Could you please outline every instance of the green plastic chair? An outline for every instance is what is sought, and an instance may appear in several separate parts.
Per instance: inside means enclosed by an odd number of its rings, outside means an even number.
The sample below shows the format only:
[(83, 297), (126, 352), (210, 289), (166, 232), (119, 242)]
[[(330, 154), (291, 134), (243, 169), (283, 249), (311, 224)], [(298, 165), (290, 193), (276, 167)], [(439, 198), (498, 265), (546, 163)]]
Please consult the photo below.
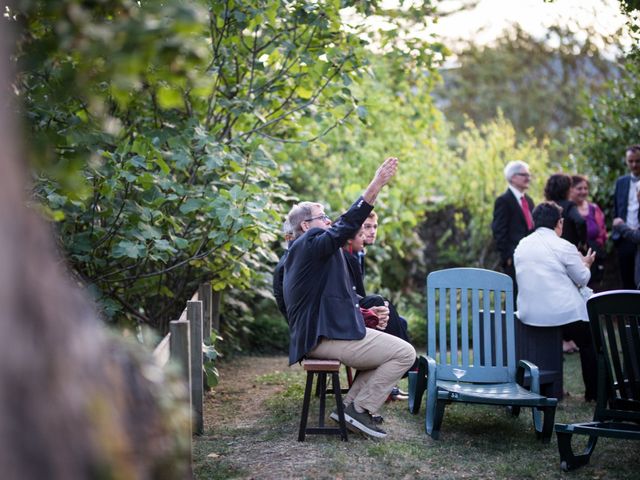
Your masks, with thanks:
[[(518, 415), (522, 407), (532, 407), (536, 436), (546, 444), (552, 436), (557, 399), (541, 396), (538, 367), (522, 360), (516, 365), (512, 278), (504, 274), (478, 268), (453, 268), (430, 273), (427, 278), (427, 355), (420, 357), (418, 371), (409, 373), (409, 408), (412, 413), (418, 413), (423, 395), (426, 391), (426, 406), (425, 425), (426, 433), (434, 439), (438, 439), (446, 405), (453, 402), (508, 406), (513, 415)], [(523, 387), (525, 375), (529, 376), (529, 389)]]
[[(594, 416), (591, 422), (555, 425), (562, 469), (566, 471), (573, 470), (588, 463), (596, 445), (598, 437), (605, 437), (640, 440), (640, 292), (632, 290), (621, 290), (604, 292), (594, 295), (587, 301), (587, 307), (592, 335), (598, 361), (598, 388)], [(574, 454), (571, 444), (572, 434), (589, 435), (587, 445), (580, 454)]]

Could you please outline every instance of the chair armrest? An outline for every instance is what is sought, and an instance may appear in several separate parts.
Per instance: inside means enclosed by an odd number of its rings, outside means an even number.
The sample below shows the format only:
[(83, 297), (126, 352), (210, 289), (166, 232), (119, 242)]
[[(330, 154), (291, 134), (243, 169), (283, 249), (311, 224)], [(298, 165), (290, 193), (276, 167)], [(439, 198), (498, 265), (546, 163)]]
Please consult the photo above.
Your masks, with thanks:
[(435, 391), (437, 377), (436, 373), (437, 369), (437, 365), (435, 360), (428, 356), (424, 357), (421, 357), (421, 362), (423, 359), (427, 368), (427, 389), (431, 391)]
[(531, 378), (529, 391), (540, 394), (540, 378), (539, 369), (536, 365), (529, 361), (525, 360), (519, 360), (516, 373), (516, 381), (519, 385), (523, 386), (525, 373), (528, 372)]

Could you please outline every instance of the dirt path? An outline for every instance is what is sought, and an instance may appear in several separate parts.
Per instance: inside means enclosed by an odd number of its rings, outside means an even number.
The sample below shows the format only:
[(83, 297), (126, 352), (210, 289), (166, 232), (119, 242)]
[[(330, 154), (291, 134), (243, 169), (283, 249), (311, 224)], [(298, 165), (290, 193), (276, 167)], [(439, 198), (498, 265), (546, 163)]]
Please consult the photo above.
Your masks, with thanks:
[[(305, 442), (297, 442), (301, 399), (304, 386), (304, 372), (300, 366), (289, 367), (286, 356), (241, 357), (219, 364), (220, 384), (206, 395), (204, 409), (205, 436), (196, 438), (194, 446), (194, 461), (196, 480), (233, 479), (307, 479), (387, 478), (394, 475), (395, 469), (387, 460), (381, 461), (378, 456), (395, 444), (389, 442), (379, 443), (357, 435), (350, 435), (350, 442), (341, 442), (338, 436), (309, 436)], [(407, 423), (402, 417), (407, 415), (406, 404), (389, 405), (384, 408), (389, 415), (385, 420), (386, 429), (394, 438), (403, 439), (410, 445), (424, 440), (421, 424), (411, 417)], [(400, 478), (412, 478), (417, 469), (411, 464), (406, 467), (411, 474)], [(394, 461), (402, 461), (403, 455), (393, 455)], [(310, 417), (310, 422), (315, 423), (315, 418)]]
[[(275, 479), (300, 478), (300, 471), (304, 471), (308, 478), (322, 478), (322, 455), (318, 455), (317, 449), (323, 446), (309, 442), (297, 442), (298, 403), (293, 412), (290, 402), (284, 402), (276, 409), (282, 414), (274, 414), (272, 406), (269, 410), (266, 404), (287, 388), (281, 378), (303, 370), (298, 366), (289, 367), (286, 356), (271, 357), (244, 357), (219, 365), (220, 384), (205, 397), (204, 418), (206, 435), (197, 440), (196, 455), (196, 479), (224, 478)], [(273, 375), (274, 381), (264, 379)], [(198, 463), (206, 465), (199, 469)]]
[(274, 356), (272, 357), (241, 357), (231, 362), (226, 362), (218, 366), (220, 377), (219, 385), (207, 394), (205, 401), (204, 418), (205, 430), (211, 429), (215, 431), (222, 426), (226, 429), (243, 427), (248, 428), (253, 426), (262, 416), (261, 410), (263, 401), (284, 388), (280, 385), (257, 383), (256, 379), (266, 374), (276, 374), (280, 372), (290, 370), (286, 356)]

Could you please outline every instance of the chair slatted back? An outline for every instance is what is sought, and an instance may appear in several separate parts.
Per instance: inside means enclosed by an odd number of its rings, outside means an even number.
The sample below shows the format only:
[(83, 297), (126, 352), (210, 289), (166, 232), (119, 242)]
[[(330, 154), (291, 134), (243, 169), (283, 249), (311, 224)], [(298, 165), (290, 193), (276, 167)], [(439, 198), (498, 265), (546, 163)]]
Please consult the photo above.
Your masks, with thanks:
[(587, 303), (590, 324), (597, 355), (604, 360), (606, 367), (606, 375), (608, 402), (611, 409), (634, 410), (640, 411), (640, 291), (619, 290), (599, 293), (590, 298)]
[(453, 369), (462, 369), (467, 371), (461, 381), (484, 383), (514, 382), (516, 368), (513, 299), (513, 282), (506, 274), (475, 268), (453, 268), (430, 273), (427, 278), (427, 354), (438, 363), (438, 379), (456, 381)]

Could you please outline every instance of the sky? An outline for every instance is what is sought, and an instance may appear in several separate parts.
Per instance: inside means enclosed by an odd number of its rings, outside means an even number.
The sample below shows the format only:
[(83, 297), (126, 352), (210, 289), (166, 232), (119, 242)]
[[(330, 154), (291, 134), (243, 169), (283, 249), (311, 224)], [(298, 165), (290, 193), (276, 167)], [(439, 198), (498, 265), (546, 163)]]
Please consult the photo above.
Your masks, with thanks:
[[(533, 36), (542, 38), (550, 25), (569, 26), (576, 34), (576, 38), (581, 39), (580, 31), (586, 38), (586, 27), (592, 27), (602, 35), (612, 34), (621, 29), (626, 32), (626, 17), (620, 12), (619, 0), (555, 0), (549, 3), (542, 0), (478, 0), (475, 8), (441, 16), (436, 23), (428, 23), (426, 30), (411, 32), (412, 36), (424, 37), (428, 40), (441, 40), (454, 53), (448, 57), (447, 63), (455, 64), (455, 52), (458, 46), (464, 46), (466, 40), (473, 39), (475, 44), (489, 44), (507, 28), (516, 23)], [(380, 16), (361, 17), (353, 14), (354, 8), (344, 10), (345, 17), (354, 21), (355, 24), (369, 24), (377, 28), (394, 28)], [(457, 10), (461, 4), (467, 4), (474, 0), (432, 0), (439, 12), (451, 12)], [(412, 2), (421, 2), (425, 0), (382, 0), (381, 5), (382, 9), (394, 9)], [(620, 42), (626, 51), (631, 44), (631, 38), (625, 33)], [(621, 54), (617, 51), (608, 52), (603, 47), (603, 53), (613, 59)], [(590, 39), (597, 44), (597, 39)]]
[[(620, 13), (618, 0), (556, 0), (548, 4), (542, 0), (480, 0), (478, 6), (472, 10), (460, 12), (447, 17), (443, 17), (430, 29), (432, 33), (451, 40), (457, 38), (472, 39), (481, 44), (489, 43), (513, 22), (520, 24), (523, 29), (535, 36), (543, 36), (547, 27), (556, 24), (574, 26), (579, 30), (586, 26), (593, 26), (600, 34), (610, 34), (625, 26), (626, 17)], [(444, 0), (435, 3), (444, 11), (451, 10), (462, 2), (455, 0)]]

